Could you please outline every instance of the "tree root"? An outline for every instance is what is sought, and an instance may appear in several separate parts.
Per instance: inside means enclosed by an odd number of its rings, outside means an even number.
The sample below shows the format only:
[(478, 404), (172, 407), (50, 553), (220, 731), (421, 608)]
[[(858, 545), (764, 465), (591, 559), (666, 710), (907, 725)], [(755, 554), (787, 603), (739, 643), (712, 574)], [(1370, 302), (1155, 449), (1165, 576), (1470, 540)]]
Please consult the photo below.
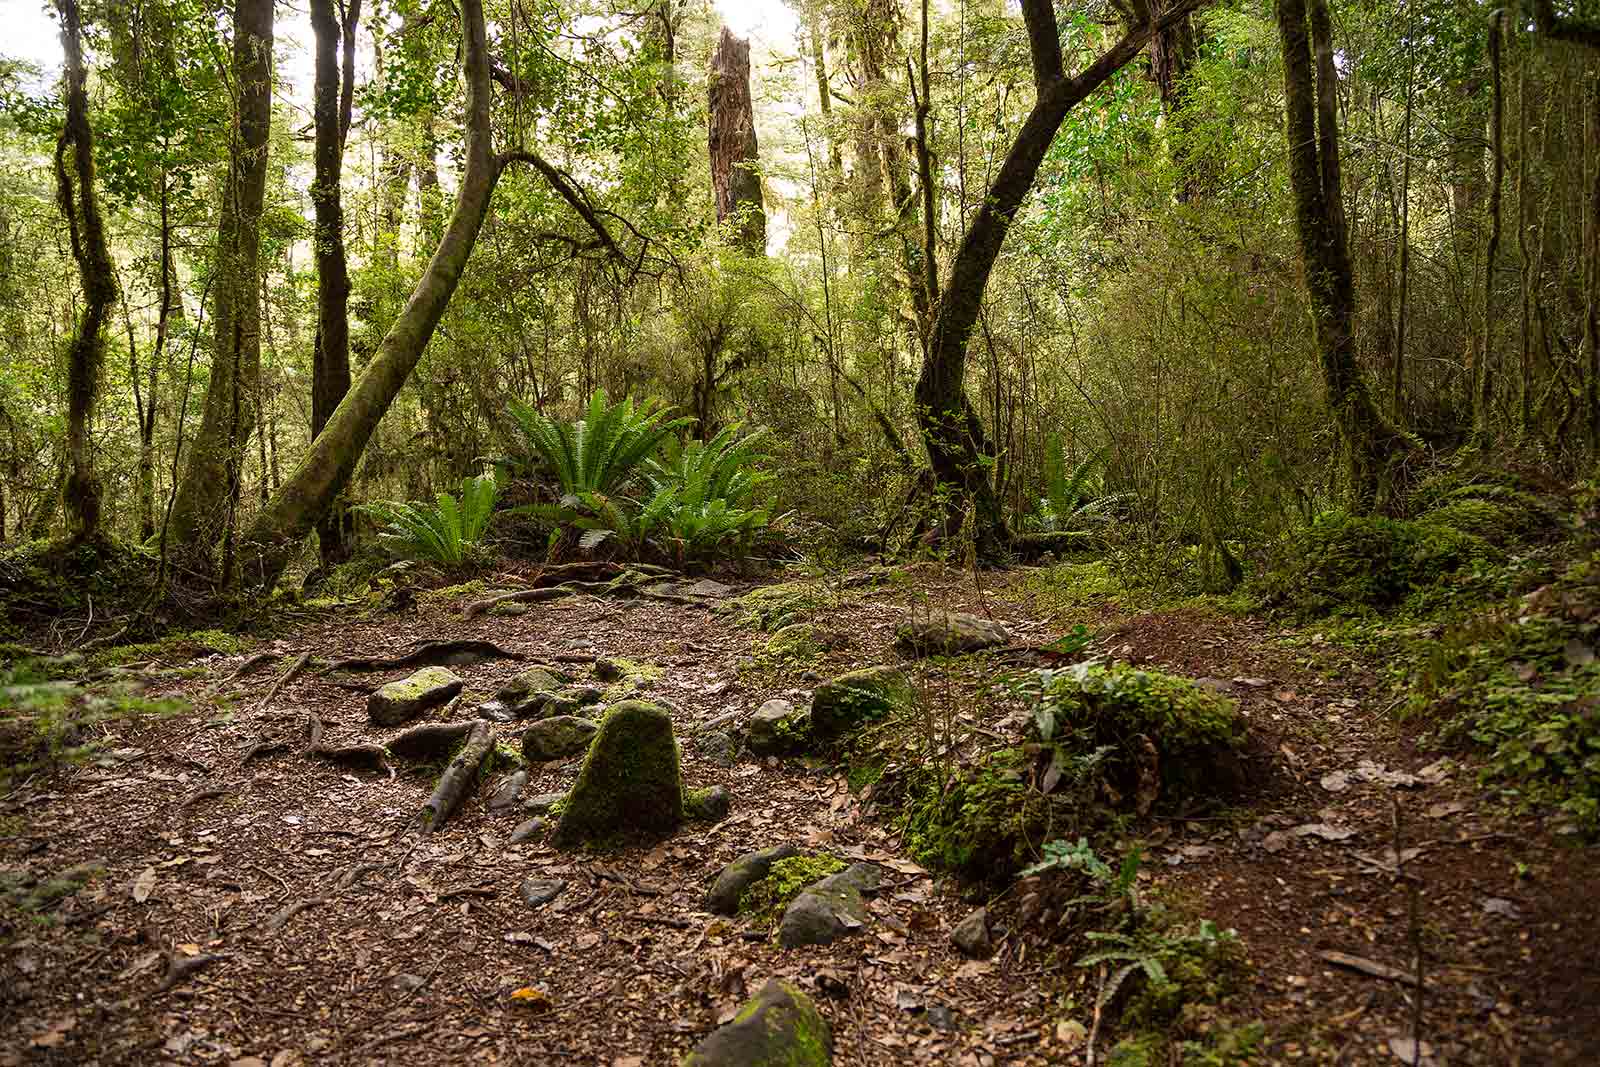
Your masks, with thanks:
[(576, 594), (581, 591), (572, 583), (565, 583), (560, 585), (522, 590), (499, 595), (470, 603), (463, 610), (463, 619), (471, 619), (502, 603), (528, 603), (552, 600)]
[(275, 682), (257, 706), (257, 710), (264, 709), (276, 696), (282, 688), (302, 671), (311, 661), (311, 652), (307, 651), (300, 654), (289, 667)]
[(466, 739), (474, 728), (475, 722), (427, 723), (410, 728), (389, 741), (387, 747), (389, 752), (396, 758), (409, 761), (428, 762), (446, 757)]
[(546, 601), (581, 593), (596, 595), (627, 595), (644, 596), (660, 599), (698, 603), (692, 598), (685, 598), (672, 594), (651, 593), (644, 587), (672, 576), (671, 572), (647, 565), (635, 565), (619, 571), (610, 580), (569, 580), (553, 585), (544, 585), (494, 596), (470, 603), (463, 610), (463, 619), (471, 619), (502, 603), (526, 603)]
[(428, 641), (403, 656), (391, 658), (355, 658), (336, 661), (326, 668), (326, 672), (343, 671), (376, 671), (425, 666), (459, 666), (493, 658), (520, 660), (524, 658), (521, 654), (503, 649), (491, 642), (472, 639), (443, 641)]
[(304, 899), (287, 904), (276, 911), (262, 923), (261, 930), (262, 934), (272, 934), (281, 930), (291, 918), (303, 911), (326, 902), (326, 897), (315, 897)]
[(166, 974), (154, 991), (155, 995), (166, 992), (191, 976), (219, 961), (230, 957), (226, 954), (201, 954), (193, 956), (186, 956), (173, 952), (169, 957)]
[(423, 833), (430, 834), (441, 828), (477, 782), (483, 764), (492, 749), (494, 734), (489, 721), (481, 719), (474, 721), (465, 742), (442, 774), (432, 795), (422, 810), (421, 817)]
[(205, 691), (204, 696), (213, 697), (219, 694), (235, 681), (281, 658), (283, 653), (270, 651), (255, 654), (249, 657), (226, 677)]
[(389, 762), (390, 753), (385, 747), (373, 744), (358, 744), (335, 747), (324, 745), (322, 739), (325, 732), (325, 725), (319, 717), (313, 714), (308, 717), (309, 742), (306, 755), (332, 762), (337, 765), (360, 769), (387, 770), (391, 780), (397, 775)]

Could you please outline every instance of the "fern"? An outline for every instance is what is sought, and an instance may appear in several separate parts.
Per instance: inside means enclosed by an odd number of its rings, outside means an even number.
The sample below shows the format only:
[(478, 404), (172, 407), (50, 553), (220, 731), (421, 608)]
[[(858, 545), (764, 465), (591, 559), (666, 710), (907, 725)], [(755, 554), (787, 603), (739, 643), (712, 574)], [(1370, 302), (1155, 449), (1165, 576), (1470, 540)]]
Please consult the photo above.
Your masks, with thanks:
[(372, 516), (382, 525), (378, 539), (395, 554), (404, 558), (429, 560), (450, 567), (460, 567), (479, 549), (487, 531), (499, 490), (498, 481), (490, 475), (464, 478), (459, 498), (444, 491), (438, 494), (434, 503), (389, 501), (379, 501), (357, 506), (354, 510)]
[(508, 408), (529, 455), (514, 463), (525, 468), (533, 466), (532, 458), (542, 462), (555, 476), (563, 496), (576, 496), (585, 492), (612, 493), (627, 487), (636, 477), (639, 466), (667, 440), (694, 421), (688, 418), (668, 419), (668, 409), (655, 400), (637, 406), (630, 397), (611, 405), (603, 389), (592, 396), (583, 419), (573, 423), (554, 420), (521, 401), (513, 400)]

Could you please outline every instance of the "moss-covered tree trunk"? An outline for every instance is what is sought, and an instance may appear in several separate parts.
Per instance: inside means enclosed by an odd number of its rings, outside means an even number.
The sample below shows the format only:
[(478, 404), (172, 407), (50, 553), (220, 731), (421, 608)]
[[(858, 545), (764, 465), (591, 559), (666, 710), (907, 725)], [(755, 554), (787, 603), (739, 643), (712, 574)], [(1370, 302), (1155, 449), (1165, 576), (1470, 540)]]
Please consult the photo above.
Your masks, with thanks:
[(223, 195), (216, 254), (213, 359), (203, 405), (201, 426), (191, 447), (172, 512), (170, 536), (193, 561), (209, 561), (230, 522), (238, 500), (245, 449), (255, 421), (260, 359), (259, 248), (267, 169), (272, 93), (273, 0), (234, 0), (232, 60), (237, 123), (230, 139), (229, 167)]
[(1357, 363), (1353, 329), (1355, 292), (1341, 193), (1336, 74), (1333, 55), (1331, 22), (1325, 0), (1312, 0), (1308, 26), (1307, 0), (1278, 0), (1277, 17), (1284, 56), (1286, 125), (1291, 178), (1304, 272), (1319, 360), (1328, 402), (1341, 431), (1346, 455), (1352, 510), (1364, 513), (1398, 502), (1395, 477), (1410, 452), (1409, 440), (1389, 425), (1377, 407)]
[(54, 153), (58, 202), (67, 224), (70, 245), (84, 294), (84, 305), (69, 346), (68, 384), (67, 471), (62, 491), (74, 542), (96, 537), (100, 528), (102, 488), (93, 464), (89, 428), (98, 394), (105, 355), (105, 329), (117, 293), (103, 219), (96, 193), (92, 130), (88, 118), (87, 73), (81, 48), (81, 15), (77, 0), (58, 0), (65, 60), (66, 119)]
[[(315, 73), (313, 102), (315, 174), (311, 192), (315, 213), (315, 257), (318, 271), (317, 322), (313, 358), (311, 429), (313, 438), (321, 432), (350, 386), (348, 307), (350, 284), (344, 239), (344, 218), (341, 189), (343, 153), (353, 108), (354, 35), (360, 12), (360, 0), (349, 0), (342, 23), (335, 14), (333, 0), (311, 0), (310, 10), (315, 42)], [(349, 553), (346, 509), (336, 503), (316, 526), (323, 566), (332, 567), (345, 560)], [(339, 64), (342, 44), (343, 70)]]
[(759, 171), (759, 158), (750, 85), (750, 43), (723, 28), (710, 62), (708, 78), (708, 145), (713, 189), (718, 221), (735, 227), (737, 244), (749, 255), (763, 255), (766, 247), (766, 220)]
[(983, 293), (1010, 226), (1028, 194), (1053, 139), (1070, 110), (1137, 56), (1156, 32), (1181, 20), (1199, 5), (1197, 0), (1177, 0), (1163, 15), (1127, 30), (1120, 40), (1074, 78), (1065, 76), (1059, 32), (1051, 0), (1023, 0), (1037, 99), (1005, 157), (996, 178), (963, 237), (934, 315), (927, 349), (915, 391), (919, 424), (939, 490), (947, 496), (946, 536), (959, 531), (970, 506), (977, 528), (971, 532), (980, 559), (995, 559), (1011, 538), (988, 473), (982, 425), (965, 392), (967, 346), (981, 311)]
[(243, 548), (247, 582), (271, 586), (303, 540), (342, 492), (371, 435), (421, 357), (461, 277), (485, 217), (501, 165), (492, 151), (489, 65), (481, 0), (464, 0), (460, 6), (464, 40), (463, 65), (467, 83), (465, 163), (453, 216), (428, 266), (367, 367), (345, 395), (311, 445), (305, 457), (246, 532)]

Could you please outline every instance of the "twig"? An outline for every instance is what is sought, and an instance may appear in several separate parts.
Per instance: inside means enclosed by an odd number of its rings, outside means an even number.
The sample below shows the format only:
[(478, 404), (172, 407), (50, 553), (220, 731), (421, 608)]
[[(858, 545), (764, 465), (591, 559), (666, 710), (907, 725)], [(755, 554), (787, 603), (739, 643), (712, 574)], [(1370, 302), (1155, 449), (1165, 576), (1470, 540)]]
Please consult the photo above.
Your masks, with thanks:
[(262, 923), (262, 933), (275, 933), (282, 929), (292, 917), (303, 911), (326, 902), (325, 896), (304, 899), (290, 903), (277, 910)]
[(246, 659), (232, 672), (222, 680), (206, 690), (202, 695), (209, 697), (217, 695), (235, 681), (280, 658), (283, 653), (274, 651), (255, 653)]
[(214, 799), (229, 795), (233, 791), (229, 788), (217, 786), (198, 789), (179, 804), (178, 810), (183, 811), (203, 800)]
[(312, 655), (309, 650), (300, 654), (284, 674), (279, 677), (257, 706), (257, 710), (262, 710), (267, 706), (284, 686), (303, 670), (310, 661)]
[(664, 926), (682, 930), (690, 929), (692, 924), (687, 920), (671, 917), (650, 915), (637, 912), (629, 912), (626, 916), (635, 921), (647, 924)]
[(229, 958), (228, 954), (201, 954), (190, 957), (174, 953), (169, 955), (169, 963), (167, 971), (163, 979), (153, 992), (154, 995), (166, 992), (187, 978), (221, 960)]

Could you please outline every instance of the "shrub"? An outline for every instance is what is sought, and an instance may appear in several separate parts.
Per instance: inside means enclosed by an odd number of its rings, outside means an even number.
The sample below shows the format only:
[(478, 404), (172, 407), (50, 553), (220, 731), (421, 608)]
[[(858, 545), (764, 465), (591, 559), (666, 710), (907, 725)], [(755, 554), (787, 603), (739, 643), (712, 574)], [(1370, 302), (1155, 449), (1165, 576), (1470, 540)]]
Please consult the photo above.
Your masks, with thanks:
[(585, 417), (571, 424), (548, 417), (520, 400), (511, 401), (509, 411), (529, 454), (513, 462), (526, 469), (541, 461), (556, 478), (563, 498), (588, 493), (607, 495), (627, 488), (637, 477), (640, 465), (674, 434), (692, 424), (692, 418), (667, 419), (667, 408), (654, 399), (637, 406), (630, 397), (611, 405), (603, 389), (592, 396)]
[(499, 491), (496, 477), (484, 475), (463, 479), (460, 498), (441, 491), (433, 504), (380, 501), (358, 506), (355, 510), (372, 516), (384, 525), (378, 537), (393, 553), (404, 558), (427, 560), (449, 567), (459, 567), (467, 563), (481, 547)]

